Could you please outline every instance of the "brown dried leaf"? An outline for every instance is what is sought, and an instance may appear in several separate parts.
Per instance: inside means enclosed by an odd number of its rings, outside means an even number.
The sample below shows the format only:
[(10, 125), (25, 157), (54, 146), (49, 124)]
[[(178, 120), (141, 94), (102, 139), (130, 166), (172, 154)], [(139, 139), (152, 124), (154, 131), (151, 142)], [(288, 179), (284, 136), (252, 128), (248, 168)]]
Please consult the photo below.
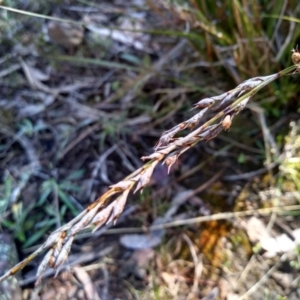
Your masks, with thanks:
[(51, 93), (55, 94), (56, 92), (55, 90), (51, 90), (50, 88), (45, 85), (37, 78), (34, 76), (38, 73), (32, 70), (35, 70), (29, 66), (26, 62), (21, 59), (20, 60), (21, 64), (26, 77), (31, 87), (35, 89), (43, 91), (47, 93)]
[(78, 266), (74, 266), (76, 267), (73, 267), (73, 271), (75, 272), (76, 276), (81, 283), (83, 288), (85, 292), (86, 298), (88, 300), (101, 300), (97, 292), (97, 290), (95, 286), (88, 273), (82, 268)]

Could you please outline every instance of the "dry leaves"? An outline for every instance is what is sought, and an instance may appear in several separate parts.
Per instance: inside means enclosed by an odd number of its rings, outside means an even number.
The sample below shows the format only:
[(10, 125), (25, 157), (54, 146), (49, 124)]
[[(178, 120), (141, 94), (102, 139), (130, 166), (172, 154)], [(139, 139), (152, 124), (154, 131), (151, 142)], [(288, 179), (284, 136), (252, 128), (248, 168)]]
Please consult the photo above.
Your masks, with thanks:
[(85, 293), (86, 297), (87, 300), (101, 300), (97, 292), (96, 288), (89, 275), (83, 268), (79, 266), (76, 266), (72, 268), (76, 276), (82, 285), (83, 288)]

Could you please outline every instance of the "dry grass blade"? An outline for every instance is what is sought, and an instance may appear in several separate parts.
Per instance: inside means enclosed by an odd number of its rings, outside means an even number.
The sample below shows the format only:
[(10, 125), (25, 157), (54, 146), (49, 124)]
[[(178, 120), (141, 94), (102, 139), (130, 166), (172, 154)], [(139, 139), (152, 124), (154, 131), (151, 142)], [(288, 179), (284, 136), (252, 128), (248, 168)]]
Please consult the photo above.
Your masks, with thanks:
[[(141, 190), (148, 184), (155, 168), (160, 163), (165, 163), (170, 168), (177, 160), (180, 155), (192, 147), (201, 140), (207, 141), (218, 135), (223, 129), (228, 130), (232, 123), (233, 118), (243, 109), (251, 97), (268, 84), (284, 75), (289, 75), (299, 70), (298, 63), (278, 73), (268, 76), (249, 79), (240, 84), (234, 89), (221, 95), (204, 99), (195, 104), (195, 108), (201, 109), (200, 113), (176, 126), (164, 133), (155, 148), (155, 151), (149, 156), (142, 157), (142, 160), (150, 160), (140, 168), (115, 185), (110, 186), (110, 189), (90, 205), (78, 216), (52, 233), (44, 244), (32, 254), (1, 277), (0, 282), (19, 271), (44, 250), (48, 249), (48, 252), (42, 262), (38, 270), (38, 283), (41, 277), (47, 266), (57, 269), (66, 261), (75, 235), (80, 231), (87, 227), (94, 226), (94, 230), (108, 223), (115, 222), (123, 211), (130, 192), (133, 192), (133, 188), (136, 186), (134, 192)], [(213, 111), (219, 111), (216, 115), (206, 122), (195, 129), (203, 116), (210, 109)], [(192, 132), (180, 138), (174, 138), (175, 134), (185, 129), (194, 129)], [(298, 53), (296, 49), (293, 54)], [(219, 104), (214, 107), (215, 103)]]

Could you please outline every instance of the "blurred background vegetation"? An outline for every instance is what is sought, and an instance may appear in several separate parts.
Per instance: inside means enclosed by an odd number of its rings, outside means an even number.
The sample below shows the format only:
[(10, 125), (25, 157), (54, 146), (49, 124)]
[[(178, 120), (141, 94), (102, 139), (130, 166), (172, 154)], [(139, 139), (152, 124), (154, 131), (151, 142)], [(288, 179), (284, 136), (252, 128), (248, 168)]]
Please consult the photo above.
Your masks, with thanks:
[[(224, 93), (248, 78), (273, 74), (291, 65), (291, 51), (300, 41), (300, 4), (295, 1), (234, 0), (230, 1), (178, 0), (85, 1), (81, 0), (31, 1), (3, 0), (1, 5), (22, 11), (16, 12), (0, 8), (0, 83), (1, 87), (0, 110), (0, 214), (1, 230), (13, 236), (20, 258), (24, 258), (54, 230), (77, 215), (110, 186), (142, 165), (139, 157), (152, 153), (155, 144), (163, 132), (190, 117), (193, 104), (203, 98)], [(164, 217), (171, 221), (219, 213), (299, 204), (299, 104), (300, 78), (296, 75), (281, 78), (268, 86), (251, 100), (251, 104), (235, 120), (229, 131), (206, 143), (200, 143), (184, 155), (168, 175), (165, 166), (158, 166), (151, 184), (142, 194), (131, 196), (123, 217), (114, 228), (103, 230), (93, 235), (88, 231), (77, 238), (69, 261), (72, 266), (54, 278), (48, 274), (38, 292), (40, 299), (55, 299), (50, 295), (59, 294), (62, 299), (91, 299), (82, 275), (92, 279), (93, 287), (102, 299), (201, 299), (209, 294), (212, 299), (298, 299), (299, 258), (297, 248), (289, 252), (289, 260), (281, 264), (283, 250), (268, 259), (259, 243), (261, 237), (250, 235), (255, 231), (249, 217), (233, 218), (226, 221), (211, 221), (159, 231), (153, 240), (130, 234), (135, 230), (155, 224)], [(291, 237), (298, 228), (300, 209), (283, 215), (271, 213), (267, 216), (255, 216), (261, 231), (276, 236), (284, 233)], [(38, 261), (25, 268), (20, 281), (23, 299), (31, 299)], [(143, 245), (135, 245), (136, 239), (145, 241)]]

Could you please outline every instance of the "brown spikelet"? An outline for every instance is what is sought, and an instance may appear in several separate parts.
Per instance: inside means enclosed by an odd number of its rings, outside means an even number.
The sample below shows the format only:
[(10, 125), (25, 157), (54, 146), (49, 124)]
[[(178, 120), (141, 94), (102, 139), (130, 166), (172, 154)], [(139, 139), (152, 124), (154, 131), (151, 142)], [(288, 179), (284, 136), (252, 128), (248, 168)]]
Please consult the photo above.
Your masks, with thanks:
[(300, 53), (298, 49), (298, 44), (295, 49), (292, 49), (292, 54), (291, 58), (293, 63), (294, 64), (296, 65), (300, 63)]

